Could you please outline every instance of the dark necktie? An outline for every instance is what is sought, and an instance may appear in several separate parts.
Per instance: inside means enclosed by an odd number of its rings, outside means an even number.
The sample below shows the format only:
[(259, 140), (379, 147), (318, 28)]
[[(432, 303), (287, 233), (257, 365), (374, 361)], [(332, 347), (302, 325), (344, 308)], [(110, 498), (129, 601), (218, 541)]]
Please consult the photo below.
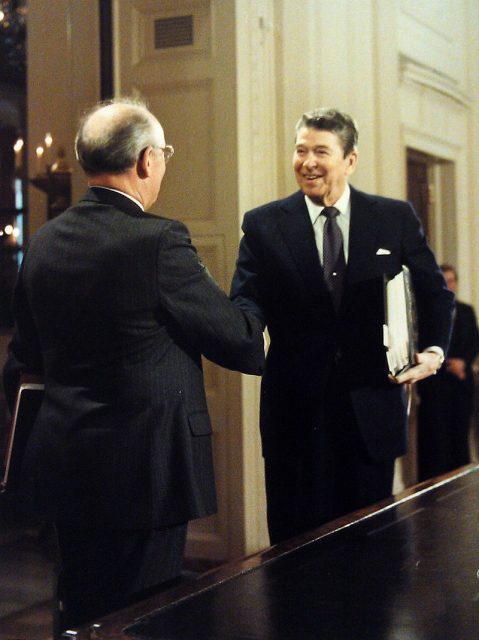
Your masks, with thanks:
[(325, 207), (321, 213), (326, 219), (323, 230), (323, 268), (326, 285), (331, 294), (336, 311), (338, 311), (340, 305), (343, 281), (346, 268), (343, 246), (343, 240), (342, 233), (336, 219), (340, 212), (334, 207)]

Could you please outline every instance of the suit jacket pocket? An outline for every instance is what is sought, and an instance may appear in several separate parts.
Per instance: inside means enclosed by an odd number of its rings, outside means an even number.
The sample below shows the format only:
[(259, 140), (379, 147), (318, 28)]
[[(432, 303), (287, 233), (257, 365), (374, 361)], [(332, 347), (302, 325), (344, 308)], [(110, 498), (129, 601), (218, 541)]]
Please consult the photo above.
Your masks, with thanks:
[(208, 413), (204, 411), (193, 413), (188, 415), (188, 420), (191, 432), (193, 436), (198, 436), (211, 435), (212, 429), (210, 419)]

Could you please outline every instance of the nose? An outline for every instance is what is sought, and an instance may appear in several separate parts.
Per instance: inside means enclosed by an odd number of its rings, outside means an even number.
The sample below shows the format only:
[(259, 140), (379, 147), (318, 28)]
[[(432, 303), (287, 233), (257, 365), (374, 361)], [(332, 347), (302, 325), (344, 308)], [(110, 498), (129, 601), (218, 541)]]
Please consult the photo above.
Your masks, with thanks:
[(307, 167), (312, 167), (317, 165), (317, 159), (313, 151), (309, 151), (303, 161), (303, 165)]

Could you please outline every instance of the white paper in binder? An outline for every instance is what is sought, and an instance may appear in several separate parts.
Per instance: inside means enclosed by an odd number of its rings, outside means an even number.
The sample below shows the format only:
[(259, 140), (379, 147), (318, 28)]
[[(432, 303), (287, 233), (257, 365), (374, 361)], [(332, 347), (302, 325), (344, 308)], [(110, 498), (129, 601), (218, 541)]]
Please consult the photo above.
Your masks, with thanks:
[(403, 266), (402, 271), (392, 278), (385, 278), (384, 296), (385, 306), (385, 322), (383, 326), (383, 339), (389, 371), (392, 376), (396, 376), (415, 364), (415, 355), (417, 348), (416, 312), (413, 288), (408, 268)]

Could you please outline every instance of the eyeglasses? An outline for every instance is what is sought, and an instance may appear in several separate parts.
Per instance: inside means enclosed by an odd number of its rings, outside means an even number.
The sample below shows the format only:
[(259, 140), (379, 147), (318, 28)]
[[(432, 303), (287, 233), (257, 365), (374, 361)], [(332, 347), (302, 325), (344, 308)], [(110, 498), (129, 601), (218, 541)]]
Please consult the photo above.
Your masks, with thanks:
[(174, 154), (174, 150), (173, 146), (169, 145), (165, 145), (164, 147), (160, 147), (160, 146), (156, 147), (163, 151), (164, 158), (165, 162), (165, 164), (168, 163)]

